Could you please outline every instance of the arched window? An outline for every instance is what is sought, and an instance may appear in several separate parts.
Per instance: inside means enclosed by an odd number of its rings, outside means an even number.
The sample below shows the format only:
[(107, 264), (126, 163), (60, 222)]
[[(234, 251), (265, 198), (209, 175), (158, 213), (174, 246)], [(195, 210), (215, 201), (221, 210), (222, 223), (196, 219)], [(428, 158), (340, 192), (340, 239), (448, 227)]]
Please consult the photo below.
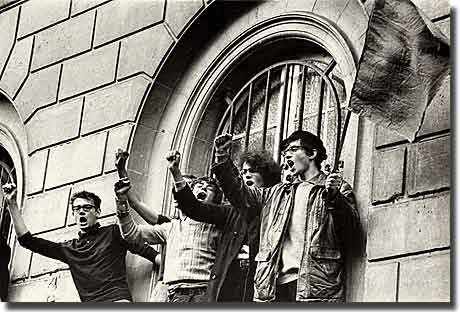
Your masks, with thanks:
[(236, 94), (225, 112), (217, 131), (219, 133), (233, 133), (233, 159), (238, 160), (240, 154), (245, 151), (261, 149), (271, 151), (275, 160), (280, 161), (280, 142), (296, 130), (307, 130), (320, 136), (323, 141), (328, 152), (328, 160), (323, 165), (333, 166), (336, 156), (336, 151), (341, 149), (342, 136), (345, 124), (349, 117), (342, 108), (345, 104), (345, 94), (343, 82), (337, 74), (331, 74), (336, 64), (334, 60), (329, 58), (329, 62), (313, 59), (283, 61), (267, 67), (252, 77)]
[(9, 214), (6, 208), (4, 197), (2, 189), (3, 185), (10, 183), (16, 183), (16, 173), (12, 158), (11, 157), (3, 146), (0, 143), (0, 234), (2, 239), (8, 241), (10, 235), (11, 219)]

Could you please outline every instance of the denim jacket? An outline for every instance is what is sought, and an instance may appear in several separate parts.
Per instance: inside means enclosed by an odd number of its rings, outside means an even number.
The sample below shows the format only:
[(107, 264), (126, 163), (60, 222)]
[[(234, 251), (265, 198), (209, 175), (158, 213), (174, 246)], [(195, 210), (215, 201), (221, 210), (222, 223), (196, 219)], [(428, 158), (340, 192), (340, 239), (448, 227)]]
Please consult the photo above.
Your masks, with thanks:
[[(326, 199), (325, 184), (326, 176), (321, 173), (310, 192), (307, 207), (307, 216), (304, 246), (298, 275), (296, 301), (312, 301), (343, 302), (345, 297), (345, 266), (344, 259), (346, 242), (359, 222), (359, 218), (352, 189), (348, 183), (344, 182), (337, 197), (332, 201)], [(288, 222), (294, 206), (295, 194), (298, 184), (280, 183), (270, 188), (247, 187), (243, 182), (231, 160), (213, 165), (213, 172), (216, 176), (224, 191), (225, 195), (234, 207), (240, 207), (248, 217), (260, 215), (260, 245), (258, 254), (256, 255), (257, 267), (254, 280), (254, 301), (268, 302), (275, 300), (276, 288), (280, 266), (281, 248), (286, 235)]]

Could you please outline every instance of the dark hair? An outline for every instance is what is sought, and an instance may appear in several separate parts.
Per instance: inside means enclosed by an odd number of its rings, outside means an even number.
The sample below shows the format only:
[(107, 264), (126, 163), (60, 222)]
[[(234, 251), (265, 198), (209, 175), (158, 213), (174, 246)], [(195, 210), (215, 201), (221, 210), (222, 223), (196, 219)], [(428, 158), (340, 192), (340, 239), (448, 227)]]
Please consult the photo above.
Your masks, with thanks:
[(195, 175), (191, 174), (183, 174), (182, 176), (187, 183), (192, 183), (192, 181), (193, 181), (198, 178)]
[(252, 151), (243, 153), (240, 158), (239, 163), (239, 167), (242, 168), (243, 164), (246, 163), (256, 170), (261, 176), (263, 181), (263, 186), (270, 187), (280, 182), (281, 180), (281, 168), (273, 159), (273, 158), (269, 152), (260, 150), (258, 151)]
[(215, 198), (215, 202), (216, 204), (220, 204), (222, 200), (223, 196), (223, 192), (219, 186), (217, 182), (214, 178), (206, 176), (202, 176), (193, 180), (190, 184), (190, 187), (193, 191), (194, 186), (198, 183), (201, 182), (205, 182), (209, 184), (214, 186), (216, 190), (215, 193), (216, 197)]
[(317, 151), (317, 154), (314, 160), (318, 168), (320, 168), (322, 163), (327, 157), (326, 150), (322, 141), (319, 137), (307, 131), (302, 130), (298, 130), (293, 132), (289, 137), (282, 141), (281, 145), (281, 149), (285, 150), (290, 143), (294, 141), (300, 140), (301, 144), (304, 148), (307, 154), (307, 155), (311, 156), (313, 153), (313, 149)]
[(99, 213), (100, 213), (101, 209), (100, 210), (101, 201), (100, 197), (93, 193), (86, 191), (79, 191), (81, 192), (74, 193), (71, 198), (70, 201), (71, 205), (73, 205), (74, 200), (78, 198), (80, 198), (93, 201), (94, 204), (96, 208), (96, 212)]

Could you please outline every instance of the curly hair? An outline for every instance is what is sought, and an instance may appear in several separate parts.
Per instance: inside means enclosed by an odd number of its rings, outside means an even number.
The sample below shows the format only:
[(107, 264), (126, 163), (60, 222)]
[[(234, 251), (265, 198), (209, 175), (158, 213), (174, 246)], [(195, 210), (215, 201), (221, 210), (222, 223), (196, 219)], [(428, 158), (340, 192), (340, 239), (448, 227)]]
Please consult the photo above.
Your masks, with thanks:
[(74, 203), (75, 199), (80, 198), (88, 200), (91, 200), (94, 204), (96, 208), (96, 212), (100, 214), (101, 208), (100, 209), (101, 201), (100, 197), (93, 193), (86, 191), (81, 191), (72, 195), (71, 199), (70, 200), (70, 204), (73, 205), (73, 201)]
[(243, 153), (240, 158), (239, 163), (239, 167), (242, 168), (243, 164), (246, 163), (256, 170), (261, 176), (263, 180), (263, 187), (270, 187), (280, 182), (281, 180), (281, 168), (273, 159), (270, 153), (264, 150), (260, 150), (258, 151), (252, 151)]

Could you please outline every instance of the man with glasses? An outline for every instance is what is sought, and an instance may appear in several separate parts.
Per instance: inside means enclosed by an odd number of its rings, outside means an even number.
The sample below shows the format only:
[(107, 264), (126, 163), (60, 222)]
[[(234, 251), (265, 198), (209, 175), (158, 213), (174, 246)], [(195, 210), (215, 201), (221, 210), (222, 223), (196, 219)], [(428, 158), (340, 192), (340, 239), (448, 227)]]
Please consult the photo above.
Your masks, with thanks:
[(97, 222), (100, 211), (101, 199), (95, 194), (85, 191), (75, 193), (70, 200), (72, 211), (78, 230), (78, 237), (62, 243), (58, 243), (33, 236), (27, 228), (22, 217), (16, 201), (16, 189), (14, 185), (8, 184), (3, 187), (7, 204), (20, 245), (36, 253), (64, 262), (69, 266), (72, 277), (82, 302), (131, 302), (132, 298), (127, 284), (125, 259), (127, 250), (142, 256), (154, 263), (155, 256), (159, 253), (147, 244), (136, 244), (125, 241), (121, 235), (118, 225), (114, 224), (106, 226), (102, 226)]
[(290, 302), (296, 301), (321, 302), (343, 302), (345, 298), (345, 269), (344, 260), (346, 252), (347, 239), (356, 227), (359, 218), (355, 205), (355, 200), (350, 185), (343, 181), (339, 174), (333, 173), (327, 176), (321, 170), (321, 164), (327, 157), (325, 148), (320, 138), (309, 132), (300, 130), (295, 132), (282, 142), (283, 167), (285, 176), (291, 177), (287, 181), (268, 188), (261, 188), (254, 186), (248, 186), (237, 172), (230, 158), (232, 139), (230, 135), (221, 135), (215, 139), (216, 155), (216, 163), (212, 169), (220, 183), (225, 195), (234, 207), (245, 210), (246, 214), (254, 217), (261, 216), (259, 252), (256, 257), (257, 265), (255, 276), (255, 288), (254, 301), (267, 301)]

